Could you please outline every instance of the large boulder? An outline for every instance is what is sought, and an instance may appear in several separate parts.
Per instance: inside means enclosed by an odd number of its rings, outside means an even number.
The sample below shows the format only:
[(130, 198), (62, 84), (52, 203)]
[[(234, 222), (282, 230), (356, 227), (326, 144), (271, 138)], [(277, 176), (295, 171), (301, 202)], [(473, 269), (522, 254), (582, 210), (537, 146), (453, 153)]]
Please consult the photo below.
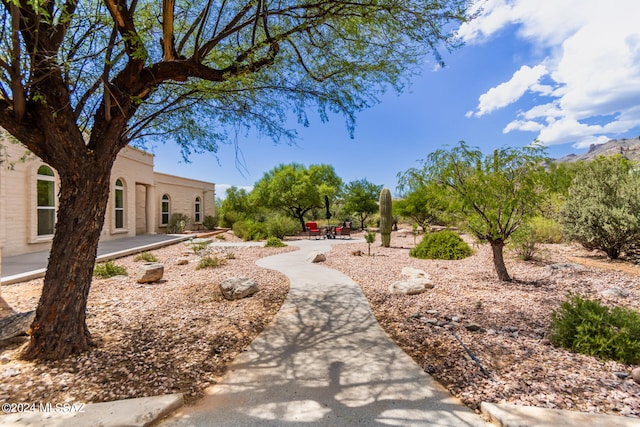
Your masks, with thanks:
[(252, 295), (258, 291), (258, 284), (252, 279), (245, 277), (236, 277), (223, 280), (219, 286), (223, 295), (227, 300), (235, 300), (247, 297)]
[(136, 280), (139, 283), (149, 283), (156, 282), (162, 279), (164, 271), (164, 265), (161, 263), (153, 262), (149, 262), (141, 265), (138, 270)]
[(314, 251), (310, 252), (306, 259), (307, 262), (313, 263), (317, 263), (326, 261), (326, 256), (324, 253), (317, 251)]
[(35, 317), (35, 311), (30, 311), (12, 315), (6, 318), (0, 319), (0, 341), (23, 335), (28, 331)]
[(636, 383), (640, 384), (640, 367), (637, 367), (632, 370), (632, 377)]
[(422, 293), (429, 289), (435, 287), (429, 278), (422, 278), (416, 277), (398, 281), (390, 285), (389, 290), (392, 294), (393, 293), (408, 295), (413, 295)]

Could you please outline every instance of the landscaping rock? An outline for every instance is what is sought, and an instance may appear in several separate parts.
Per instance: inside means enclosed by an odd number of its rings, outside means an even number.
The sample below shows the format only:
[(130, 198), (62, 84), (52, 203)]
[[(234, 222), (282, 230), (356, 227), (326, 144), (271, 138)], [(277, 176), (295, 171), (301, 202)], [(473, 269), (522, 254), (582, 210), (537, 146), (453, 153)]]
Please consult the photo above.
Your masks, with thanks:
[(406, 280), (398, 281), (390, 285), (389, 290), (391, 293), (395, 293), (407, 295), (413, 295), (422, 293), (429, 289), (433, 288), (434, 286), (430, 280), (425, 278), (411, 278)]
[(312, 263), (317, 263), (326, 261), (326, 256), (324, 253), (317, 251), (313, 251), (307, 256), (306, 261)]
[(139, 283), (149, 283), (156, 282), (162, 279), (164, 271), (164, 266), (162, 263), (150, 262), (141, 265), (138, 270), (136, 280)]
[(35, 311), (30, 311), (12, 315), (6, 318), (0, 319), (0, 341), (12, 338), (24, 334), (29, 330), (30, 326), (34, 319), (35, 315)]
[(625, 298), (627, 297), (631, 294), (628, 290), (620, 288), (614, 287), (601, 291), (601, 295), (608, 297), (618, 297)]
[(466, 325), (465, 324), (465, 329), (472, 332), (479, 332), (483, 331), (483, 328), (478, 324), (474, 323), (470, 323)]
[(632, 377), (636, 383), (640, 384), (640, 367), (637, 367), (632, 370)]
[(410, 267), (404, 267), (401, 272), (402, 277), (413, 278), (424, 278), (429, 279), (431, 278), (429, 274), (422, 270), (416, 268)]
[(233, 278), (226, 279), (220, 284), (220, 288), (223, 295), (227, 300), (235, 300), (247, 297), (252, 295), (258, 291), (258, 284), (252, 279), (245, 277), (235, 277)]
[(186, 265), (189, 263), (189, 259), (186, 257), (180, 257), (176, 259), (175, 264), (178, 265)]

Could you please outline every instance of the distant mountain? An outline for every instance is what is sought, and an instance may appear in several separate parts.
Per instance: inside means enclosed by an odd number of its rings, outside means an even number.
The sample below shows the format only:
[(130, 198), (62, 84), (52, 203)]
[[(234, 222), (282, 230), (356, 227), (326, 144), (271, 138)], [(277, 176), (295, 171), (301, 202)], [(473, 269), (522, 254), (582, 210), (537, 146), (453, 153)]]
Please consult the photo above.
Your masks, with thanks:
[(640, 137), (636, 138), (627, 138), (616, 140), (611, 140), (606, 143), (597, 145), (592, 144), (587, 152), (582, 154), (571, 154), (555, 160), (555, 162), (573, 162), (581, 160), (592, 160), (599, 156), (607, 156), (619, 154), (628, 159), (633, 161), (640, 162)]

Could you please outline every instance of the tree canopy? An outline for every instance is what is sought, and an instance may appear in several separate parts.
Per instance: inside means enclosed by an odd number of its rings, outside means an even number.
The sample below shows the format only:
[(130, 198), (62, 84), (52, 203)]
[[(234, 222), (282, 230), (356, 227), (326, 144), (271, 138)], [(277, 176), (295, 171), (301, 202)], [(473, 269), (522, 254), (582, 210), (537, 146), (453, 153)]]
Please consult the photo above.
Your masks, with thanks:
[(347, 213), (355, 216), (360, 221), (361, 229), (365, 229), (365, 222), (370, 215), (378, 210), (378, 198), (383, 186), (374, 184), (365, 178), (349, 182), (345, 187), (343, 193), (343, 202), (344, 200), (343, 210)]
[(297, 163), (282, 164), (265, 173), (263, 177), (256, 183), (251, 195), (256, 204), (261, 206), (280, 210), (299, 221), (303, 232), (305, 229), (305, 214), (313, 209), (318, 209), (324, 206), (324, 197), (327, 196), (330, 201), (334, 201), (341, 190), (342, 182), (331, 165), (312, 165), (308, 167)]
[(0, 3), (3, 25), (0, 34), (0, 126), (60, 174), (60, 189), (57, 219), (43, 290), (24, 357), (56, 359), (88, 349), (93, 342), (86, 324), (86, 306), (98, 243), (110, 190), (110, 172), (118, 152), (133, 140), (175, 139), (185, 156), (198, 151), (216, 151), (220, 142), (232, 141), (237, 132), (250, 128), (276, 141), (291, 141), (296, 135), (287, 124), (291, 112), (304, 125), (309, 124), (308, 110), (316, 110), (323, 121), (334, 113), (344, 116), (348, 128), (353, 131), (356, 113), (377, 102), (377, 96), (388, 87), (399, 89), (430, 53), (440, 61), (438, 50), (456, 47), (455, 24), (466, 20), (467, 0), (368, 0), (361, 2), (323, 0), (311, 2), (307, 0), (198, 2), (190, 0), (5, 0)]
[(494, 265), (499, 279), (505, 281), (511, 280), (504, 264), (503, 249), (505, 242), (527, 217), (535, 213), (542, 196), (541, 176), (544, 157), (542, 148), (536, 146), (496, 149), (491, 155), (484, 155), (479, 149), (470, 147), (462, 140), (458, 145), (448, 150), (437, 150), (429, 155), (420, 168), (413, 168), (401, 175), (402, 181), (420, 183), (426, 186), (433, 182), (449, 190), (448, 194), (458, 202), (459, 212), (464, 218), (466, 227), (478, 240), (490, 242), (493, 251)]

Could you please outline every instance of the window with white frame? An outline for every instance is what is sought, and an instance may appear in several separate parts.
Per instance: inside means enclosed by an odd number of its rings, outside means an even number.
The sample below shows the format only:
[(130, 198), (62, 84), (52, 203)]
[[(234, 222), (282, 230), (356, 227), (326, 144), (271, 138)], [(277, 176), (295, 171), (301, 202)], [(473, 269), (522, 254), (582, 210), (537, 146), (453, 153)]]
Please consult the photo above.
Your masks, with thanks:
[(161, 225), (165, 226), (168, 225), (169, 221), (170, 213), (170, 200), (169, 195), (165, 194), (162, 196), (161, 203)]
[(124, 185), (121, 179), (117, 179), (115, 185), (115, 229), (121, 229), (125, 228), (125, 222), (124, 220), (125, 216)]
[(37, 171), (37, 236), (48, 236), (54, 234), (55, 220), (55, 176), (53, 171), (49, 166), (41, 165)]
[(196, 197), (195, 201), (194, 212), (195, 223), (200, 223), (202, 222), (201, 217), (201, 201), (200, 197)]

